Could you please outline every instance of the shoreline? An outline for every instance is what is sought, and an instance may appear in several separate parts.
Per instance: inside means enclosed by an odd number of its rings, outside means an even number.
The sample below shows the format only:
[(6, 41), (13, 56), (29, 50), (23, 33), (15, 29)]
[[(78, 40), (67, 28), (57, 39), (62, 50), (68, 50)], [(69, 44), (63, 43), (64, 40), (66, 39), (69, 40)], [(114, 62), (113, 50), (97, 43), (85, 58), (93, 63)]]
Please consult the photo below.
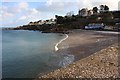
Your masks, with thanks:
[[(111, 45), (117, 42), (118, 42), (118, 35), (120, 34), (115, 34), (111, 32), (111, 35), (108, 31), (108, 34), (107, 32), (105, 33), (97, 31), (92, 31), (86, 30), (88, 31), (83, 30), (79, 30), (80, 29), (76, 30), (72, 30), (69, 34), (69, 38), (66, 38), (68, 39), (61, 42), (63, 43), (59, 44), (60, 51), (59, 49), (58, 53), (60, 53), (71, 54), (75, 56), (75, 61), (76, 61), (91, 55), (94, 53), (106, 48)], [(61, 48), (63, 47), (68, 47), (66, 48)]]
[(66, 37), (62, 39), (57, 43), (56, 43), (55, 47), (55, 51), (58, 51), (59, 50), (58, 45), (68, 38), (68, 36), (69, 35), (65, 34)]
[(43, 78), (61, 78), (59, 79), (64, 78), (83, 78), (81, 79), (90, 78), (109, 78), (111, 79), (120, 78), (119, 73), (118, 59), (119, 53), (119, 48), (118, 43), (116, 43), (108, 47), (97, 52), (90, 56), (85, 58), (72, 63), (72, 64), (69, 65), (63, 68), (61, 68), (46, 74), (42, 76), (40, 76), (34, 80), (39, 80)]
[[(96, 55), (96, 53), (98, 53), (103, 50), (117, 42), (118, 42), (118, 35), (120, 34), (116, 34), (110, 33), (112, 34), (108, 33), (105, 33), (97, 31), (92, 31), (86, 30), (88, 31), (80, 30), (72, 30), (70, 34), (69, 32), (69, 38), (67, 40), (61, 41), (63, 42), (59, 45), (60, 49), (60, 50), (56, 52), (59, 53), (70, 54), (74, 55), (75, 59), (71, 64), (67, 65), (64, 67), (62, 69), (65, 68), (67, 69), (67, 66), (74, 64), (75, 62), (80, 60), (83, 63), (84, 66), (84, 64), (81, 60), (83, 60), (89, 57), (89, 56)], [(50, 71), (50, 74), (53, 73), (53, 76), (55, 71), (55, 75), (57, 70), (59, 75), (56, 76), (63, 75), (66, 71), (64, 70), (62, 71), (61, 68), (60, 69), (52, 71), (51, 73)], [(51, 78), (51, 75), (50, 77), (45, 75), (45, 77), (44, 76), (44, 75), (42, 76), (44, 77), (38, 76), (42, 78)], [(67, 48), (62, 48), (64, 45), (64, 47), (68, 46), (69, 44), (69, 47)], [(63, 72), (62, 74), (61, 71)], [(86, 61), (85, 63), (87, 63)], [(59, 73), (60, 70), (60, 74)], [(68, 73), (67, 75), (69, 75)]]

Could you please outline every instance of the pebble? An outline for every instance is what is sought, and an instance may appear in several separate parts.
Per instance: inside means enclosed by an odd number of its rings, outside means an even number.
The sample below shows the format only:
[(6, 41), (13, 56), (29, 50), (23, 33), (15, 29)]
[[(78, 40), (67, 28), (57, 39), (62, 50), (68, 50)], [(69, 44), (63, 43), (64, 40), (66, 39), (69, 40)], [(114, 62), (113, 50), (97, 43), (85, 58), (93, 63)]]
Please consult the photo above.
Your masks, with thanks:
[(117, 64), (118, 59), (116, 58), (118, 58), (118, 54), (115, 53), (119, 51), (116, 51), (119, 49), (117, 45), (115, 45), (117, 44), (113, 45), (96, 53), (97, 54), (94, 54), (91, 56), (87, 58), (85, 58), (67, 66), (65, 67), (67, 68), (62, 68), (50, 73), (49, 73), (46, 75), (40, 76), (42, 77), (53, 78), (58, 77), (58, 79), (61, 75), (62, 78), (116, 78), (120, 77), (118, 71), (117, 71), (119, 66)]

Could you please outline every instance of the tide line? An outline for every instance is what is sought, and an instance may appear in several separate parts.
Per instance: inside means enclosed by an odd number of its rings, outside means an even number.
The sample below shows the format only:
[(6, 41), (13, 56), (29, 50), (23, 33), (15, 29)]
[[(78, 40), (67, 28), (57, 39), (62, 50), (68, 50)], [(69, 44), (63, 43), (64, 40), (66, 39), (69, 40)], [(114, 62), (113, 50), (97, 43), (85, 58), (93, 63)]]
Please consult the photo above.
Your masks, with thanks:
[(68, 35), (66, 34), (65, 33), (66, 37), (61, 40), (57, 43), (56, 43), (55, 47), (55, 51), (58, 51), (59, 50), (58, 46), (60, 43), (68, 38)]

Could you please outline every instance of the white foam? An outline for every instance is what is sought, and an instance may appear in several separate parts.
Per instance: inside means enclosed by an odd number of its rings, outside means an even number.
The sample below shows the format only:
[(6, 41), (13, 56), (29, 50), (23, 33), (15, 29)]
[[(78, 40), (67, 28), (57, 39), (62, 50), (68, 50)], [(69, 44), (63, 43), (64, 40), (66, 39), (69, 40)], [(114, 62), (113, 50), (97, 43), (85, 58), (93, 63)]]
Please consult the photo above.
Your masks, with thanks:
[(58, 51), (59, 50), (58, 46), (60, 43), (68, 38), (68, 35), (66, 34), (65, 33), (66, 37), (61, 40), (57, 43), (56, 43), (55, 47), (55, 51)]
[(71, 64), (74, 60), (74, 55), (68, 55), (64, 57), (62, 57), (64, 58), (60, 61), (59, 66), (64, 67), (67, 65)]

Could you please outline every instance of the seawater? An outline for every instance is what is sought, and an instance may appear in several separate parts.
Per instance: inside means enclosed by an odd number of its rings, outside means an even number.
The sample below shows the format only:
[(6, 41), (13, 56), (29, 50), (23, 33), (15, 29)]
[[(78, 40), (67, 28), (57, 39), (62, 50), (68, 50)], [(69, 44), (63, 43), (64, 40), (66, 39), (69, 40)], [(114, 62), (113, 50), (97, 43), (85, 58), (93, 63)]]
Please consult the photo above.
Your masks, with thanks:
[(62, 39), (66, 37), (65, 36), (64, 34), (46, 33), (42, 33), (37, 31), (33, 31), (17, 30), (19, 31), (13, 30), (2, 30), (2, 77), (5, 78), (34, 78), (40, 73), (46, 73), (64, 66), (73, 62), (74, 58), (74, 56), (72, 55), (64, 54), (56, 54), (55, 50), (55, 46), (57, 42), (58, 42)]

